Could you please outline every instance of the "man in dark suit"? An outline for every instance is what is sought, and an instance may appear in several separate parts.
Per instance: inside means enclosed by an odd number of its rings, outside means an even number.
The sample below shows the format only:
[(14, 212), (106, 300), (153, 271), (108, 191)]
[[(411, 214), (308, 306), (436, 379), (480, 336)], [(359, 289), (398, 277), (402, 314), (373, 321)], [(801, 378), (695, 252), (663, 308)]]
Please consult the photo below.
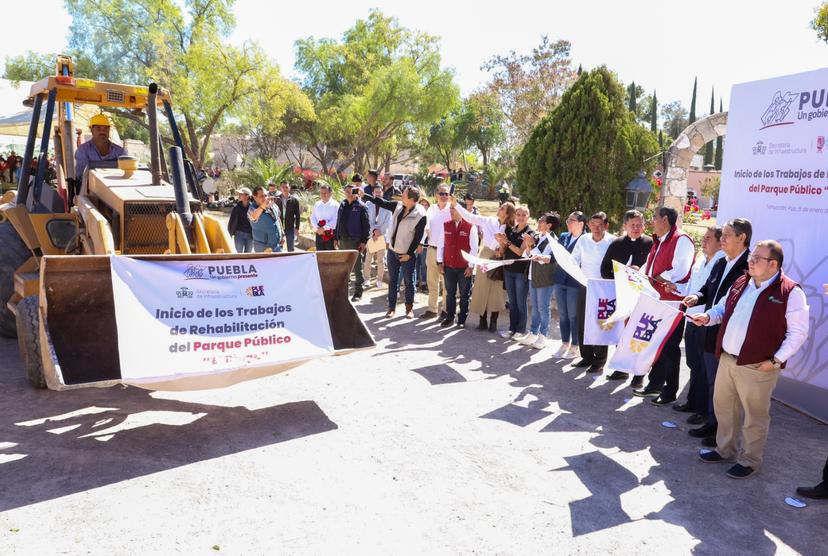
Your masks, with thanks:
[[(717, 304), (725, 295), (737, 278), (745, 274), (748, 268), (749, 247), (752, 234), (752, 225), (748, 219), (737, 218), (729, 221), (723, 228), (721, 236), (721, 246), (725, 256), (715, 264), (708, 279), (698, 292), (693, 293), (684, 299), (684, 304), (690, 307), (703, 303), (706, 311)], [(708, 393), (708, 404), (707, 421), (703, 426), (687, 431), (691, 436), (703, 439), (703, 445), (714, 446), (718, 423), (713, 408), (713, 397), (715, 380), (719, 361), (715, 354), (719, 325), (705, 328), (705, 349), (704, 358), (707, 375)]]
[(281, 193), (276, 199), (276, 203), (281, 212), (282, 222), (282, 226), (286, 236), (288, 252), (293, 252), (295, 239), (299, 235), (299, 231), (301, 218), (301, 207), (297, 198), (291, 194), (291, 189), (289, 183), (283, 180), (280, 184)]

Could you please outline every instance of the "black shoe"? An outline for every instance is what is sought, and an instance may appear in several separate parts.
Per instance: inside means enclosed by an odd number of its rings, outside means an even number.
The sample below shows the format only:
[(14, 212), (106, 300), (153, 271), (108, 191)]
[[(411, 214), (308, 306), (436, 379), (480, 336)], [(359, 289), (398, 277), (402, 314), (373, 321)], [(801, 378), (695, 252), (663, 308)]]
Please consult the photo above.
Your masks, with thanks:
[(656, 398), (651, 400), (651, 403), (655, 405), (662, 406), (670, 404), (675, 402), (676, 398), (671, 396), (665, 396), (662, 394)]
[(441, 311), (439, 316), (440, 320), (444, 320), (448, 318), (447, 312), (445, 311)]
[(643, 385), (643, 379), (644, 379), (643, 375), (637, 375), (639, 376), (634, 376), (630, 384), (630, 387), (634, 389), (638, 389), (642, 387)]
[(705, 438), (711, 436), (715, 436), (718, 428), (714, 425), (707, 425), (694, 429), (690, 429), (688, 432), (689, 435), (696, 438)]
[(587, 370), (586, 372), (591, 373), (601, 373), (603, 372), (604, 368), (603, 366), (590, 366)]
[(452, 318), (446, 317), (441, 321), (440, 325), (443, 329), (450, 326), (454, 323), (454, 319)]
[(351, 299), (352, 302), (357, 302), (361, 300), (362, 296), (361, 294), (354, 294)]
[(824, 482), (823, 482), (813, 487), (796, 487), (796, 493), (807, 498), (816, 499), (828, 499), (828, 485)]
[(437, 316), (437, 313), (433, 312), (429, 310), (425, 310), (419, 317), (420, 319), (424, 319), (433, 318)]
[(675, 404), (672, 406), (673, 410), (680, 412), (685, 412), (692, 413), (696, 412), (692, 405), (688, 402), (681, 404)]
[(572, 366), (578, 368), (582, 368), (591, 367), (592, 363), (583, 359), (581, 359)]
[(702, 414), (698, 413), (694, 413), (687, 418), (686, 423), (693, 425), (701, 425), (706, 421), (706, 417)]
[(723, 458), (717, 451), (713, 450), (706, 452), (699, 452), (699, 459), (706, 463), (727, 463), (732, 462), (732, 459)]
[(634, 391), (633, 394), (638, 397), (651, 397), (655, 398), (659, 397), (661, 393), (660, 389), (656, 389), (647, 387), (648, 388), (641, 388)]
[(746, 479), (753, 475), (755, 471), (752, 467), (748, 466), (743, 466), (737, 463), (730, 468), (726, 473), (727, 476), (734, 479)]
[(626, 380), (629, 376), (629, 374), (625, 372), (618, 371), (614, 371), (614, 372), (608, 375), (607, 375), (606, 379), (611, 381), (620, 380)]
[(716, 448), (717, 446), (716, 436), (712, 434), (712, 436), (705, 437), (701, 442), (702, 446), (708, 447), (711, 448)]
[(483, 316), (482, 315), (479, 319), (479, 324), (477, 329), (480, 330), (486, 330), (488, 329), (488, 325), (487, 318)]

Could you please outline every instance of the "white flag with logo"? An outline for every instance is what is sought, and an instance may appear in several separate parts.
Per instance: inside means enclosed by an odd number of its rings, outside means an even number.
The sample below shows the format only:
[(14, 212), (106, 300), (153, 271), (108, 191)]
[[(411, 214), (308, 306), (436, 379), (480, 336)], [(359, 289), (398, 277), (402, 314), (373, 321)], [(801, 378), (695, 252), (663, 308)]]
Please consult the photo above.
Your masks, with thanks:
[(608, 366), (619, 371), (630, 372), (636, 375), (645, 375), (659, 355), (664, 344), (677, 327), (682, 323), (684, 313), (665, 303), (645, 295), (641, 295), (624, 329), (612, 358)]
[(550, 244), (555, 261), (560, 267), (583, 286), (587, 286), (587, 279), (579, 265), (570, 252), (562, 245), (556, 241), (552, 241)]
[(620, 339), (623, 329), (623, 322), (608, 322), (609, 317), (613, 315), (616, 310), (616, 288), (613, 280), (597, 279), (589, 279), (587, 285), (584, 328), (584, 344), (591, 345), (616, 345)]
[(615, 288), (617, 299), (616, 309), (614, 313), (609, 319), (609, 323), (622, 321), (631, 315), (642, 293), (655, 299), (659, 299), (659, 294), (650, 283), (648, 277), (638, 270), (614, 260), (613, 265)]

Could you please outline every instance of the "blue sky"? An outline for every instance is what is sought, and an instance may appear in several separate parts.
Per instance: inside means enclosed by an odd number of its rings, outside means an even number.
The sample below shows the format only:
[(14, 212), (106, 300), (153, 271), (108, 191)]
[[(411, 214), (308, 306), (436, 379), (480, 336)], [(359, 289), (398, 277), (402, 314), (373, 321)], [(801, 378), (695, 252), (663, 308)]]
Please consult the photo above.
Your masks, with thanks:
[[(260, 0), (237, 0), (237, 26), (232, 41), (254, 40), (259, 42), (289, 77), (293, 74), (293, 42), (307, 35), (337, 37), (373, 7), (400, 18), (401, 24), (440, 36), (444, 64), (455, 69), (458, 82), (465, 95), (483, 84), (488, 76), (479, 67), (489, 56), (514, 50), (524, 53), (537, 44), (543, 34), (572, 41), (574, 62), (588, 69), (604, 63), (626, 82), (634, 80), (648, 90), (657, 89), (660, 103), (678, 100), (689, 106), (693, 77), (699, 76), (699, 114), (707, 111), (711, 85), (724, 99), (726, 106), (732, 84), (819, 68), (828, 65), (828, 45), (819, 41), (808, 25), (820, 0), (789, 0), (773, 2), (762, 0), (695, 0), (686, 4), (652, 0), (602, 1), (595, 0), (530, 2), (522, 0), (500, 1), (362, 1), (267, 2)], [(37, 25), (6, 25), (0, 51), (0, 59), (29, 50), (60, 50), (64, 45), (70, 20), (60, 0), (42, 0), (17, 4), (17, 21), (38, 21)]]

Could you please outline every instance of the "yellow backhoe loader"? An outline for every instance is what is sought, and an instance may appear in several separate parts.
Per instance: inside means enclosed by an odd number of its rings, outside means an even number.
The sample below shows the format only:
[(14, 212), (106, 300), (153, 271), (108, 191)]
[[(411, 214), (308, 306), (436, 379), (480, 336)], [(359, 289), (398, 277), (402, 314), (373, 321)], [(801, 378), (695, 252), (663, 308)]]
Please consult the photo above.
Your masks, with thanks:
[[(32, 387), (60, 389), (117, 384), (121, 381), (110, 260), (111, 256), (163, 260), (220, 260), (288, 256), (292, 254), (236, 254), (231, 239), (219, 220), (203, 212), (203, 195), (193, 166), (186, 158), (168, 92), (154, 84), (143, 86), (106, 83), (75, 77), (71, 57), (58, 56), (56, 74), (34, 83), (24, 104), (32, 108), (31, 124), (16, 192), (9, 192), (0, 199), (0, 335), (17, 338), (27, 377)], [(150, 132), (150, 167), (143, 167), (132, 157), (90, 163), (80, 176), (75, 175), (75, 128), (72, 111), (77, 104), (91, 104), (104, 108), (125, 110), (146, 119)], [(348, 277), (356, 252), (318, 252), (317, 259), (335, 354), (373, 346), (374, 341), (347, 298)], [(155, 385), (162, 390), (216, 386), (216, 382), (172, 379)], [(224, 378), (222, 384), (281, 371), (295, 365), (283, 364)], [(162, 151), (158, 117), (162, 111), (168, 122), (174, 146)], [(57, 176), (54, 185), (46, 181), (50, 140), (54, 150)], [(38, 131), (42, 111), (45, 115), (38, 146)]]

